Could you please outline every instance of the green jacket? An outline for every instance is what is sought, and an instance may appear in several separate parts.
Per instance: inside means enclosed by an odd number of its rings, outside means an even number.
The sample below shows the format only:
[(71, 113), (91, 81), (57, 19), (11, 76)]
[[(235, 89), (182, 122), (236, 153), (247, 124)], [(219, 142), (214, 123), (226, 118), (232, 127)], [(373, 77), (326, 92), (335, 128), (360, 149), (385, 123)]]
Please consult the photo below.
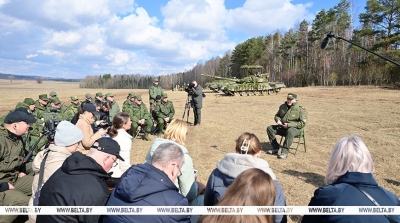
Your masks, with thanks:
[(288, 127), (294, 127), (300, 129), (305, 127), (307, 120), (308, 113), (307, 113), (306, 109), (301, 106), (300, 106), (298, 102), (294, 102), (296, 103), (293, 103), (291, 107), (290, 107), (285, 103), (280, 106), (278, 111), (274, 118), (276, 122), (280, 119), (282, 123), (288, 123)]
[(120, 108), (117, 102), (115, 101), (112, 102), (112, 107), (109, 112), (110, 121), (112, 122), (113, 121), (113, 117), (118, 113), (120, 112)]
[(158, 102), (155, 109), (155, 111), (157, 118), (164, 118), (169, 117), (171, 121), (175, 113), (174, 107), (172, 102), (171, 101), (167, 101), (165, 104), (162, 100), (159, 104)]
[(140, 119), (149, 119), (149, 112), (145, 104), (142, 102), (143, 103), (139, 106), (138, 104), (137, 106), (132, 108), (132, 112), (131, 119), (133, 123), (137, 123)]
[(80, 107), (81, 107), (81, 103), (79, 103), (76, 105), (72, 103), (70, 103), (67, 107), (64, 114), (63, 115), (65, 119), (65, 120), (70, 121), (71, 121), (73, 117), (77, 114)]
[(40, 104), (39, 101), (36, 101), (35, 104), (35, 108), (37, 115), (36, 119), (37, 118), (42, 119), (44, 117), (43, 114), (49, 112), (49, 108), (45, 106), (45, 107)]
[(136, 103), (131, 101), (132, 100), (128, 99), (124, 101), (122, 109), (122, 112), (126, 112), (129, 113), (131, 107), (135, 105), (136, 105)]
[(156, 99), (156, 96), (159, 95), (161, 96), (164, 92), (161, 86), (157, 85), (156, 87), (154, 84), (149, 88), (149, 100), (150, 104), (153, 104)]
[(22, 165), (25, 153), (24, 152), (24, 147), (23, 143), (22, 138), (11, 133), (9, 133), (7, 129), (0, 125), (0, 182), (9, 182), (13, 183), (17, 180), (20, 166)]

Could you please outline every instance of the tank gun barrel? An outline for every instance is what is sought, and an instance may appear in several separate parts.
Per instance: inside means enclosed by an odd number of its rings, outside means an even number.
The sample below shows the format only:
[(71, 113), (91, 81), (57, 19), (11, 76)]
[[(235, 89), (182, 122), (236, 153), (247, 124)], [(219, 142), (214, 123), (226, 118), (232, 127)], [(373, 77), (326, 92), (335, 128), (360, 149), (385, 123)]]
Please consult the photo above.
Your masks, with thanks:
[(240, 82), (240, 79), (227, 78), (213, 75), (205, 74), (201, 74), (201, 76), (204, 76), (212, 78), (219, 80), (225, 80), (235, 82)]

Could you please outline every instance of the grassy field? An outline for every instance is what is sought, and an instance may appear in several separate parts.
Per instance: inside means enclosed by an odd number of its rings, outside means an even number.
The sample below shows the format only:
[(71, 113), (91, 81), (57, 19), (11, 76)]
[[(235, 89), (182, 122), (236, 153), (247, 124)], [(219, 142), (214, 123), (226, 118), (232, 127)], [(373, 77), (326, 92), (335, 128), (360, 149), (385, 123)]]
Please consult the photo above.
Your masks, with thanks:
[[(256, 134), (262, 143), (264, 151), (271, 148), (269, 144), (266, 129), (268, 125), (275, 124), (273, 118), (280, 104), (285, 101), (287, 93), (292, 92), (297, 94), (299, 103), (308, 110), (308, 123), (306, 127), (307, 150), (306, 154), (302, 147), (296, 156), (290, 154), (287, 160), (279, 160), (274, 156), (263, 153), (261, 157), (269, 162), (284, 190), (288, 205), (307, 205), (312, 196), (315, 189), (324, 185), (324, 177), (330, 153), (335, 143), (345, 135), (359, 135), (371, 151), (376, 168), (374, 175), (380, 185), (400, 196), (400, 176), (396, 174), (399, 170), (400, 126), (400, 96), (399, 91), (374, 87), (308, 87), (304, 88), (284, 88), (279, 94), (270, 96), (226, 97), (221, 94), (209, 92), (203, 102), (201, 127), (197, 128), (190, 126), (186, 145), (193, 160), (195, 168), (199, 170), (198, 177), (205, 184), (211, 172), (226, 153), (234, 152), (235, 140), (242, 133), (246, 131)], [(62, 83), (45, 81), (41, 84), (30, 82), (0, 80), (0, 93), (3, 97), (3, 101), (0, 105), (0, 115), (5, 113), (26, 97), (31, 97), (36, 100), (39, 94), (48, 93), (53, 90), (57, 92), (61, 100), (66, 104), (70, 102), (69, 97), (76, 93), (82, 101), (86, 93), (94, 94), (99, 91), (104, 93), (113, 92), (120, 107), (130, 91), (143, 95), (144, 102), (148, 105), (148, 90), (106, 89), (80, 89), (77, 83)], [(136, 139), (133, 143), (131, 156), (132, 164), (143, 163), (151, 142)], [(175, 117), (181, 119), (187, 97), (186, 92), (177, 92), (167, 91), (169, 98), (174, 104), (176, 112)], [(300, 216), (290, 216), (289, 222), (298, 222)], [(191, 110), (188, 122), (193, 122), (193, 114)]]

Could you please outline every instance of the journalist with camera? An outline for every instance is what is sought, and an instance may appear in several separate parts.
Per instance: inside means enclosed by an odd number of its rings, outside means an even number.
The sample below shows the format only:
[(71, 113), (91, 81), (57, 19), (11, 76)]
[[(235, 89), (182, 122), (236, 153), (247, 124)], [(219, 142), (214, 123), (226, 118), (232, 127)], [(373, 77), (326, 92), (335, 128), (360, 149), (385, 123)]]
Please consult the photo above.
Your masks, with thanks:
[(189, 86), (185, 88), (185, 90), (192, 99), (191, 102), (192, 108), (193, 106), (194, 120), (194, 126), (196, 127), (200, 125), (201, 121), (201, 113), (203, 94), (203, 90), (201, 86), (196, 82), (198, 81), (194, 81), (188, 85)]
[[(0, 128), (0, 206), (27, 206), (32, 191), (31, 191), (33, 176), (27, 175), (19, 170), (22, 165), (25, 154), (24, 144), (22, 138), (23, 135), (27, 134), (31, 124), (36, 122), (34, 116), (25, 109), (25, 111), (17, 110), (10, 113), (4, 118), (4, 124)], [(13, 222), (17, 217), (17, 215), (0, 215), (0, 222)]]

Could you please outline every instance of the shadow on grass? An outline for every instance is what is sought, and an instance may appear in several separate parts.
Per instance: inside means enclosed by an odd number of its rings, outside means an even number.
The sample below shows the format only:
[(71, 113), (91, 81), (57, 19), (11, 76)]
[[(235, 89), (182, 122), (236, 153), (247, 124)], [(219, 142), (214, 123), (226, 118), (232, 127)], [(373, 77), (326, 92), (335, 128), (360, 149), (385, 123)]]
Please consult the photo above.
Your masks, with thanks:
[(324, 178), (326, 177), (319, 174), (308, 172), (302, 172), (294, 170), (283, 170), (282, 173), (294, 176), (300, 178), (305, 178), (304, 181), (305, 182), (313, 185), (317, 187), (320, 187), (325, 185), (324, 182)]
[(270, 143), (271, 142), (261, 142), (261, 146), (263, 151), (266, 152), (267, 152), (267, 151), (272, 149), (272, 147)]
[(400, 186), (400, 182), (388, 179), (384, 179), (386, 178), (383, 179), (387, 181), (387, 182), (396, 186)]

